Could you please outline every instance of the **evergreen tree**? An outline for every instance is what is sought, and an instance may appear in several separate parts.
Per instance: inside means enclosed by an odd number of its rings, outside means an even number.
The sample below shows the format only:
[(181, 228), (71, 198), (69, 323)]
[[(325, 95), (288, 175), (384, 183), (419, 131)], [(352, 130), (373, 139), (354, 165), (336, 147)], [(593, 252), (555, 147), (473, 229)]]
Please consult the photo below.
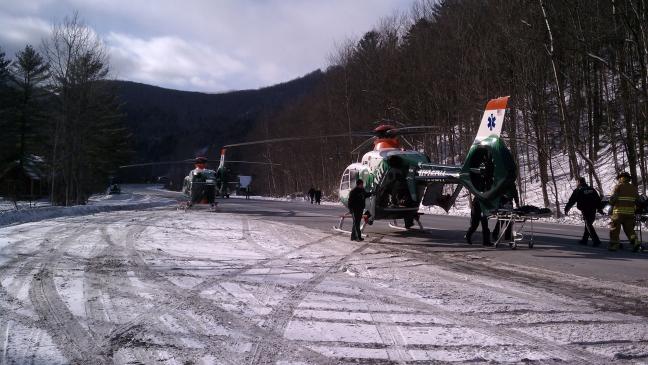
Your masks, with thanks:
[(10, 101), (9, 103), (9, 68), (11, 61), (6, 58), (4, 52), (0, 48), (0, 131), (3, 131), (0, 134), (0, 174), (4, 171), (7, 164), (11, 159), (11, 137), (9, 131), (9, 117), (8, 119)]
[(45, 101), (47, 94), (45, 84), (49, 77), (48, 71), (49, 67), (42, 57), (31, 45), (28, 45), (16, 55), (16, 59), (11, 68), (11, 77), (13, 89), (13, 111), (12, 116), (14, 133), (16, 137), (14, 157), (22, 166), (30, 154), (43, 154), (42, 143), (45, 137), (46, 108)]

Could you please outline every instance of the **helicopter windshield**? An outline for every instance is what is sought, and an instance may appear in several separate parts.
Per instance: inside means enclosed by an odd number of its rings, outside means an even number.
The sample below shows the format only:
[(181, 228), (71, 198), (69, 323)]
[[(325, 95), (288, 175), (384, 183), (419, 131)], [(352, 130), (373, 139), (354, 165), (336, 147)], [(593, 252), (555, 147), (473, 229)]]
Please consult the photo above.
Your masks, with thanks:
[(340, 190), (347, 190), (351, 189), (351, 187), (355, 185), (355, 181), (357, 180), (359, 176), (359, 171), (355, 170), (346, 169), (343, 174), (341, 179), (340, 186)]
[(348, 168), (347, 170), (345, 170), (342, 176), (340, 184), (340, 190), (348, 190), (349, 188), (349, 178), (350, 176)]

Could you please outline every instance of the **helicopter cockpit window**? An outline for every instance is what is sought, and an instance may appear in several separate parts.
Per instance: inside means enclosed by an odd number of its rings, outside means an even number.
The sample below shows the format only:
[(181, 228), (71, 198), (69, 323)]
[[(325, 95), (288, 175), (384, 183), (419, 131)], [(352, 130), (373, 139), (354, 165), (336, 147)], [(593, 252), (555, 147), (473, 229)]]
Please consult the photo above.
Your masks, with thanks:
[(350, 187), (349, 181), (350, 175), (349, 171), (348, 169), (344, 171), (340, 184), (340, 190), (348, 190)]

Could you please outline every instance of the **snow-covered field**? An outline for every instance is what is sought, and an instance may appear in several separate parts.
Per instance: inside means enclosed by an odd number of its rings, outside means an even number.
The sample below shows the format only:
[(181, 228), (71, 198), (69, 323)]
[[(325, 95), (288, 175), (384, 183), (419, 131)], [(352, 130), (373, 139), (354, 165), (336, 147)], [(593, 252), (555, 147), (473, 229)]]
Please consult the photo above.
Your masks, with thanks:
[[(541, 363), (635, 363), (648, 360), (648, 320), (628, 309), (648, 301), (648, 288), (499, 263), (467, 252), (423, 255), (412, 246), (404, 246), (380, 235), (360, 243), (348, 242), (347, 237), (244, 215), (198, 211), (184, 213), (170, 206), (142, 210), (127, 210), (45, 220), (0, 228), (0, 364), (296, 364), (448, 362)], [(533, 280), (511, 280), (522, 272), (533, 276)]]

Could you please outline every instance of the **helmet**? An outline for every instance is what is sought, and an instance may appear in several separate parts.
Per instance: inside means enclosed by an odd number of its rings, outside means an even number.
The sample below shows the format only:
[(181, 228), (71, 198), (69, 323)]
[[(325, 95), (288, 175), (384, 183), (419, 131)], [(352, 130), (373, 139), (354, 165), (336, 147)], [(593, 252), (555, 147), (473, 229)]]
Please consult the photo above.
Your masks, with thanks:
[(194, 163), (197, 164), (205, 164), (207, 163), (207, 159), (204, 157), (198, 157), (196, 158)]

